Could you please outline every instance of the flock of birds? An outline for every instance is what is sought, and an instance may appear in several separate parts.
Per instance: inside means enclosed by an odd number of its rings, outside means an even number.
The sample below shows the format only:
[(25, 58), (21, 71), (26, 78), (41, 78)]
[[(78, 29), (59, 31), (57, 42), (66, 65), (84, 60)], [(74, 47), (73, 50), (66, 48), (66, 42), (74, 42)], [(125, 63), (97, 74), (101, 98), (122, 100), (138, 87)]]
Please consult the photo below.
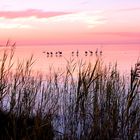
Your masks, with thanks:
[[(46, 57), (52, 57), (54, 54), (57, 58), (57, 56), (62, 56), (63, 54), (63, 52), (62, 51), (52, 52), (48, 52), (44, 51), (42, 52), (48, 56)], [(91, 55), (89, 56), (91, 56), (95, 53), (95, 55), (102, 55), (102, 53), (103, 53), (101, 49), (99, 52), (97, 48), (96, 51), (94, 52), (90, 50), (84, 52), (85, 56)], [(73, 56), (79, 56), (79, 52), (80, 53), (77, 49), (77, 51), (72, 51), (71, 54)]]
[(63, 52), (62, 51), (54, 52), (49, 52), (43, 51), (43, 53), (47, 55), (47, 57), (51, 56), (52, 58), (53, 55), (58, 56), (62, 56)]

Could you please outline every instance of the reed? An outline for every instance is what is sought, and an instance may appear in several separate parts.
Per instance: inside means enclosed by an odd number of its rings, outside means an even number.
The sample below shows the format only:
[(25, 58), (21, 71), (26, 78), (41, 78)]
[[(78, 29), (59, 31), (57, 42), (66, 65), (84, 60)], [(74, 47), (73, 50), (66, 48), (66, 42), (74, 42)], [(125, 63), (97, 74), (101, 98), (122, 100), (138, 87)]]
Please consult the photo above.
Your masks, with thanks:
[(50, 69), (50, 74), (44, 80), (44, 76), (40, 74), (33, 74), (32, 66), (34, 63), (34, 59), (32, 55), (26, 62), (18, 62), (16, 69), (13, 72), (13, 60), (15, 44), (11, 45), (7, 43), (6, 47), (11, 47), (11, 52), (4, 51), (0, 64), (0, 139), (12, 139), (14, 140), (19, 139), (36, 140), (40, 139), (49, 140), (53, 139), (64, 140), (90, 140), (95, 139), (99, 140), (114, 139), (121, 139), (125, 140), (134, 139), (140, 139), (140, 64), (139, 60), (131, 70), (130, 77), (130, 81), (127, 81), (125, 75), (121, 76), (117, 68), (117, 64), (110, 68), (102, 65), (102, 60), (98, 57), (94, 65), (92, 63), (86, 64), (81, 61), (76, 63), (75, 60), (68, 61), (64, 72), (55, 72)]

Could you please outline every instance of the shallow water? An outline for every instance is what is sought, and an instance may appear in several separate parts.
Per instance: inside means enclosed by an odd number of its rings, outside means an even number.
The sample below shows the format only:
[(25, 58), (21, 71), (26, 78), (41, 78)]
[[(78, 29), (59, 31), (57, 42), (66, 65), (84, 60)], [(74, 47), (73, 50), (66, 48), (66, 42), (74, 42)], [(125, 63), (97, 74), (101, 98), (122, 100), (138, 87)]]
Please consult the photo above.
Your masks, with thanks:
[[(66, 67), (67, 60), (73, 59), (76, 61), (82, 60), (84, 63), (84, 61), (94, 63), (96, 59), (100, 56), (102, 59), (104, 64), (109, 65), (109, 63), (113, 64), (117, 62), (118, 67), (121, 72), (123, 73), (127, 73), (129, 72), (131, 68), (137, 61), (140, 56), (140, 44), (136, 44), (122, 45), (118, 44), (120, 45), (73, 45), (56, 45), (36, 46), (16, 46), (14, 58), (14, 61), (17, 62), (18, 58), (20, 61), (27, 60), (33, 53), (35, 62), (33, 68), (35, 71), (48, 72), (51, 66), (52, 68), (56, 70), (58, 69), (62, 70)], [(59, 51), (62, 51), (62, 55), (57, 54), (55, 53)], [(47, 55), (47, 52), (51, 53), (52, 51), (53, 55)], [(97, 55), (95, 52), (98, 50), (98, 51)], [(87, 54), (85, 54), (85, 51), (87, 51)], [(88, 52), (90, 51), (94, 52), (92, 53)], [(102, 51), (102, 54), (100, 54), (100, 51)], [(78, 50), (78, 56), (77, 53), (76, 53)], [(1, 50), (4, 48), (0, 48)], [(74, 52), (73, 54), (71, 53)], [(16, 67), (16, 62), (15, 65)]]
[[(109, 62), (113, 64), (117, 62), (118, 66), (118, 69), (122, 72), (120, 73), (126, 74), (130, 72), (131, 66), (133, 66), (137, 61), (140, 56), (140, 45), (106, 45), (102, 46), (94, 45), (66, 45), (60, 46), (57, 45), (53, 46), (17, 46), (15, 50), (14, 60), (14, 68), (16, 68), (17, 63), (16, 65), (17, 60), (22, 61), (27, 61), (33, 53), (35, 62), (32, 68), (36, 71), (40, 71), (44, 73), (48, 73), (50, 68), (53, 64), (53, 68), (57, 70), (59, 67), (61, 72), (63, 71), (66, 66), (67, 62), (67, 60), (74, 59), (75, 62), (80, 60), (93, 63), (93, 65), (98, 57), (102, 58), (104, 64), (109, 65)], [(75, 116), (71, 113), (75, 113), (73, 111), (69, 112), (67, 107), (73, 107), (72, 105), (74, 104), (76, 100), (75, 91), (71, 92), (63, 90), (64, 86), (62, 81), (62, 84), (60, 81), (60, 92), (59, 96), (55, 88), (52, 88), (52, 91), (46, 90), (48, 100), (46, 108), (46, 112), (50, 109), (57, 98), (56, 94), (57, 95), (58, 95), (58, 104), (59, 108), (58, 113), (54, 119), (53, 118), (53, 123), (55, 130), (58, 130), (58, 132), (62, 133), (66, 130), (65, 125), (66, 125), (72, 121), (77, 123), (73, 123), (74, 128), (78, 128), (76, 133), (80, 140), (80, 135), (83, 131), (83, 121), (78, 121), (78, 124)], [(89, 92), (88, 97), (88, 105), (86, 109), (87, 112), (92, 112), (93, 110), (92, 105), (92, 101), (93, 97), (92, 92)], [(10, 97), (8, 93), (3, 100), (3, 106), (5, 110), (9, 109), (10, 105)], [(37, 95), (35, 108), (35, 111), (41, 101), (42, 94), (40, 94), (40, 90), (39, 90)], [(91, 122), (90, 116), (89, 115), (86, 119), (87, 128), (91, 127), (89, 122)], [(62, 51), (63, 54), (61, 56), (59, 55), (54, 54), (54, 53), (58, 51)], [(0, 48), (2, 50), (1, 53), (2, 54), (4, 49), (7, 49), (8, 53), (10, 48)], [(47, 52), (53, 52), (53, 54), (54, 55), (47, 55)], [(89, 52), (89, 50), (94, 52), (91, 55)], [(95, 53), (97, 49), (98, 47), (98, 52), (97, 54)], [(87, 55), (85, 55), (85, 51), (88, 51)], [(43, 85), (46, 85), (45, 81), (43, 81)], [(78, 55), (76, 54), (77, 50), (79, 51)], [(102, 50), (102, 54), (100, 54), (101, 49)], [(72, 51), (74, 51), (74, 53), (72, 56)], [(61, 85), (62, 87), (62, 91), (64, 92), (61, 92)], [(1, 58), (2, 56), (3, 55), (0, 55)], [(45, 99), (42, 101), (46, 101)], [(34, 111), (33, 109), (34, 113), (37, 113)], [(19, 94), (18, 91), (17, 94)], [(85, 124), (85, 119), (84, 122)], [(53, 87), (53, 83), (52, 86)]]

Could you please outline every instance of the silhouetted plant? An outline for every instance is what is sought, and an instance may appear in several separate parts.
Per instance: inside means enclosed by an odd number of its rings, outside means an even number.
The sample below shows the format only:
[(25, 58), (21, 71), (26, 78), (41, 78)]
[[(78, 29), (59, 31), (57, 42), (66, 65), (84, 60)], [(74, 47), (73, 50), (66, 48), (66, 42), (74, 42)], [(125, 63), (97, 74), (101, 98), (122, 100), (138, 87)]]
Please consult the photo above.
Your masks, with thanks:
[(14, 140), (19, 139), (36, 140), (40, 139), (45, 140), (50, 139), (85, 140), (90, 140), (95, 139), (99, 140), (114, 139), (140, 139), (140, 95), (140, 61), (136, 63), (135, 67), (131, 69), (130, 78), (130, 82), (126, 81), (125, 75), (121, 76), (117, 69), (117, 64), (110, 68), (103, 66), (102, 60), (98, 57), (95, 63), (83, 63), (83, 61), (78, 62), (74, 60), (67, 61), (66, 70), (59, 72), (50, 71), (50, 75), (47, 75), (45, 79), (43, 75), (39, 74), (35, 75), (32, 70), (32, 66), (34, 63), (33, 55), (25, 62), (21, 62), (19, 61), (15, 70), (12, 69), (14, 64), (13, 59), (15, 47), (15, 43), (11, 46), (9, 40), (6, 45), (7, 47), (11, 47), (11, 51), (9, 52), (5, 49), (0, 64), (0, 139), (12, 139)]

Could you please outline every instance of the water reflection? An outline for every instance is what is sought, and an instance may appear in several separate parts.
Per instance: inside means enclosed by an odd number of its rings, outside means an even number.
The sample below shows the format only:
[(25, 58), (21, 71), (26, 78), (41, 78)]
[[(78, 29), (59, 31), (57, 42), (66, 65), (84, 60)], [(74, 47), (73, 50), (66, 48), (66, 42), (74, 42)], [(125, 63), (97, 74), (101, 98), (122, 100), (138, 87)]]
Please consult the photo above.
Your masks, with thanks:
[[(103, 45), (101, 50), (100, 46), (94, 45), (64, 45), (44, 46), (16, 46), (14, 58), (15, 63), (14, 61), (15, 67), (17, 63), (17, 60), (26, 61), (31, 55), (32, 54), (34, 55), (34, 59), (36, 60), (33, 66), (34, 70), (45, 72), (47, 72), (52, 64), (55, 69), (61, 68), (62, 69), (66, 67), (67, 60), (70, 60), (70, 58), (74, 59), (76, 61), (82, 60), (86, 62), (89, 62), (94, 63), (98, 57), (101, 57), (104, 63), (104, 64), (109, 65), (110, 61), (113, 64), (117, 62), (118, 67), (121, 72), (123, 73), (128, 72), (131, 68), (137, 61), (137, 60), (140, 55), (140, 45), (133, 45)], [(1, 50), (4, 48), (0, 48)], [(3, 51), (0, 52), (2, 54)]]

